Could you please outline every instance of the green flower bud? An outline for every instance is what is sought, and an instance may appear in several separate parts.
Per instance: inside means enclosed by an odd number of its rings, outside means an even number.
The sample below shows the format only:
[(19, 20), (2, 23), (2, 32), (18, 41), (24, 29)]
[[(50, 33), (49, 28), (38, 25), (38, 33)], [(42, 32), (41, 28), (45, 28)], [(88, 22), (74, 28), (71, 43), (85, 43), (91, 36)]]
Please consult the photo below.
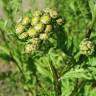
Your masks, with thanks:
[(41, 22), (44, 24), (49, 24), (51, 20), (51, 17), (47, 14), (48, 15), (43, 15), (41, 18)]
[(56, 21), (58, 25), (62, 25), (63, 23), (63, 19), (61, 18), (57, 19)]
[(28, 31), (28, 35), (31, 37), (35, 37), (37, 34), (36, 30), (34, 28), (30, 28)]
[(48, 38), (48, 34), (42, 33), (44, 34), (40, 34), (40, 39), (43, 40), (47, 40)]
[(34, 12), (33, 15), (35, 17), (40, 17), (42, 14), (42, 12), (38, 10)]
[(22, 25), (28, 25), (30, 22), (30, 18), (28, 16), (24, 16), (24, 17), (22, 21)]
[(24, 30), (24, 26), (22, 24), (18, 24), (16, 27), (16, 34), (21, 34)]
[(29, 43), (31, 44), (26, 44), (25, 49), (26, 54), (27, 53), (34, 52), (37, 50), (38, 50), (39, 45), (39, 41), (41, 41), (37, 38), (33, 38), (32, 40), (31, 38)]
[(18, 36), (20, 40), (21, 39), (22, 40), (27, 38), (28, 37), (28, 33), (26, 32), (24, 32)]
[(47, 8), (42, 11), (46, 14), (47, 14), (52, 10), (49, 8)]
[(42, 32), (44, 28), (44, 25), (41, 23), (37, 24), (35, 27), (34, 25), (34, 29), (38, 32)]
[(25, 53), (29, 53), (33, 51), (33, 47), (32, 44), (27, 44), (25, 47)]
[(39, 23), (40, 18), (38, 17), (33, 17), (31, 23), (31, 25), (35, 25)]
[(52, 31), (52, 25), (47, 25), (45, 29), (46, 34), (47, 33)]
[(51, 10), (50, 12), (50, 16), (55, 19), (56, 18), (58, 17), (58, 12), (55, 10)]
[(33, 38), (32, 41), (33, 46), (34, 45), (38, 45), (40, 41), (39, 38)]
[(80, 46), (80, 53), (88, 56), (89, 55), (91, 55), (94, 51), (94, 44), (90, 41), (87, 39), (83, 39), (85, 40), (81, 41)]

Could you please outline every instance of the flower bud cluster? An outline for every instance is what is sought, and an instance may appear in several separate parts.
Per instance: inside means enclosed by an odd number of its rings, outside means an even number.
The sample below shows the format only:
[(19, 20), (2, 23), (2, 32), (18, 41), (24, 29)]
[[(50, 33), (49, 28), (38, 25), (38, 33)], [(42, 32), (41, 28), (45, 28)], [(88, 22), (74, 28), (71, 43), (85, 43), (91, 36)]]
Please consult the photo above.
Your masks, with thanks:
[(45, 9), (41, 11), (38, 10), (34, 12), (33, 13), (31, 17), (27, 16), (25, 16), (17, 23), (16, 28), (16, 33), (18, 37), (20, 40), (25, 40), (23, 41), (27, 42), (31, 40), (35, 41), (33, 40), (35, 40), (39, 41), (38, 43), (34, 43), (33, 45), (33, 42), (29, 43), (27, 43), (26, 47), (25, 45), (25, 50), (27, 53), (37, 49), (37, 47), (36, 49), (37, 45), (40, 45), (40, 42), (41, 41), (47, 41), (50, 36), (52, 36), (49, 34), (53, 33), (53, 30), (54, 26), (59, 26), (63, 25), (63, 20), (59, 15), (57, 11), (57, 10), (52, 9), (48, 8)]

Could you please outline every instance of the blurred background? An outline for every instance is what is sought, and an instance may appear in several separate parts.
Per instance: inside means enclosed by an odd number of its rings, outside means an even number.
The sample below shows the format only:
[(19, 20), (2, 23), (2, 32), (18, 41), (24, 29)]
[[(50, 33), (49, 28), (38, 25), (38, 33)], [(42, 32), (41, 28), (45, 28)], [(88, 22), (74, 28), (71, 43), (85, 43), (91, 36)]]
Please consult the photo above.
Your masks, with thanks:
[[(45, 0), (22, 0), (22, 6), (20, 7), (22, 7), (24, 12), (29, 11), (27, 10), (32, 10), (36, 8), (40, 8), (41, 9), (45, 7), (46, 6), (45, 2), (47, 1)], [(3, 17), (4, 15), (3, 9), (2, 6), (2, 0), (0, 2), (0, 17)]]

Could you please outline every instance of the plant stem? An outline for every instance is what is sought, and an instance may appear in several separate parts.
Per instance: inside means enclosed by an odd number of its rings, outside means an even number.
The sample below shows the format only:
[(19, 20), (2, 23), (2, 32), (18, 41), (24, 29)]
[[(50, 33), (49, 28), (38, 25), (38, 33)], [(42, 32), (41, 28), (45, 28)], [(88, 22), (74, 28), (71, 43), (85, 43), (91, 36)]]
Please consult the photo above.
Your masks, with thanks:
[(54, 84), (55, 96), (61, 96), (61, 80), (60, 82), (58, 72), (54, 66), (53, 65), (51, 60), (50, 65), (50, 66), (53, 76)]
[(86, 82), (87, 81), (82, 80), (78, 85), (78, 79), (77, 82), (75, 85), (74, 89), (70, 95), (71, 96), (78, 96), (78, 94), (80, 91), (84, 86)]

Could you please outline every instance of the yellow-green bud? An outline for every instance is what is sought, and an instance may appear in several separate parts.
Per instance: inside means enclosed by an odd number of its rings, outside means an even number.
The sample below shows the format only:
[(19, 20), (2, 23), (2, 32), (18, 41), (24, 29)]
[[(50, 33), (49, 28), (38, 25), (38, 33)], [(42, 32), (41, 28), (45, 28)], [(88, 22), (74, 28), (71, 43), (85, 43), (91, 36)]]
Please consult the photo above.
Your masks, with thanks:
[(44, 28), (44, 25), (42, 23), (38, 23), (35, 27), (34, 25), (34, 29), (38, 32), (42, 32)]
[(50, 16), (55, 19), (56, 18), (58, 17), (58, 12), (55, 10), (51, 10), (50, 12)]
[(34, 11), (33, 16), (36, 17), (40, 17), (42, 14), (42, 12), (38, 10), (36, 11)]
[(52, 25), (47, 25), (45, 29), (46, 34), (47, 33), (52, 31)]
[(47, 40), (48, 38), (48, 34), (42, 33), (44, 34), (40, 34), (40, 39), (43, 40)]
[(40, 41), (38, 38), (33, 38), (32, 41), (33, 46), (34, 45), (38, 45)]
[(45, 14), (48, 14), (49, 13), (51, 9), (49, 8), (47, 8), (43, 10)]
[(34, 28), (30, 28), (28, 31), (28, 33), (29, 37), (33, 37), (37, 35), (37, 33), (35, 29)]
[(48, 15), (43, 15), (41, 18), (41, 22), (44, 24), (49, 24), (51, 20), (51, 17), (47, 14)]
[(63, 19), (61, 18), (57, 19), (56, 21), (58, 25), (62, 25), (63, 23)]
[(89, 55), (91, 55), (94, 51), (94, 45), (90, 40), (86, 39), (85, 38), (82, 42), (81, 40), (80, 47), (80, 53), (88, 56)]
[(35, 39), (31, 39), (31, 43), (26, 45), (25, 48), (25, 52), (28, 53), (36, 51), (38, 49), (39, 43), (38, 38), (33, 38)]
[(24, 26), (22, 24), (18, 24), (16, 27), (16, 34), (21, 34), (24, 30)]
[(33, 17), (31, 23), (31, 25), (35, 25), (39, 23), (40, 18), (38, 17)]
[(28, 25), (30, 22), (30, 18), (28, 16), (24, 16), (24, 17), (22, 21), (22, 25)]
[(23, 33), (18, 36), (20, 40), (21, 39), (22, 40), (28, 37), (28, 33), (26, 32)]
[(25, 53), (29, 53), (33, 51), (33, 45), (31, 44), (27, 44), (25, 47)]

